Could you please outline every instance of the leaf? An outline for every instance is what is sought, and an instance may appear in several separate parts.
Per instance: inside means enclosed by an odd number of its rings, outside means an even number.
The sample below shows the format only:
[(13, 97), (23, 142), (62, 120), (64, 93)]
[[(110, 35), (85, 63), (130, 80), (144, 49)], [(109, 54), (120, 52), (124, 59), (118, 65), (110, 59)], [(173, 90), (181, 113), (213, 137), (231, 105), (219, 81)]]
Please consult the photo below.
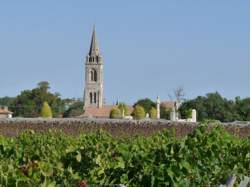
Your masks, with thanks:
[(123, 158), (122, 157), (118, 157), (117, 159), (118, 161), (115, 167), (116, 168), (120, 168), (124, 169), (125, 168), (125, 164)]
[(181, 165), (181, 167), (186, 169), (188, 170), (192, 169), (191, 168), (190, 164), (186, 161), (182, 161), (180, 165)]
[(81, 158), (81, 154), (78, 150), (77, 152), (76, 159), (78, 162), (81, 162), (82, 156)]
[(250, 158), (250, 153), (247, 153), (246, 156), (247, 160), (248, 159)]
[(95, 164), (101, 165), (101, 155), (98, 155), (95, 161), (97, 163)]

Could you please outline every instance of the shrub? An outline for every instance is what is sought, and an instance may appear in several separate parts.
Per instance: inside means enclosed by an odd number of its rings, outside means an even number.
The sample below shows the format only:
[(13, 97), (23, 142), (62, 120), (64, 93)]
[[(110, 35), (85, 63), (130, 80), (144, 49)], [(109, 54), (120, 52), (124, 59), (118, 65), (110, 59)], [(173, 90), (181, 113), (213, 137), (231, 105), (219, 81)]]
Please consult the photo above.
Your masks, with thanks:
[(122, 116), (123, 112), (124, 110), (124, 115), (127, 116), (129, 115), (129, 111), (128, 106), (124, 103), (120, 103), (118, 104), (118, 108), (120, 111)]
[(110, 114), (110, 118), (114, 119), (118, 119), (122, 117), (121, 112), (117, 107), (115, 107), (111, 109)]
[(139, 105), (136, 105), (133, 112), (133, 115), (135, 119), (141, 119), (145, 118), (145, 111), (143, 107)]
[(46, 118), (52, 118), (52, 111), (48, 103), (46, 102), (44, 102), (41, 110), (41, 117)]
[(155, 119), (157, 118), (157, 112), (156, 108), (152, 107), (150, 110), (149, 114), (150, 118)]

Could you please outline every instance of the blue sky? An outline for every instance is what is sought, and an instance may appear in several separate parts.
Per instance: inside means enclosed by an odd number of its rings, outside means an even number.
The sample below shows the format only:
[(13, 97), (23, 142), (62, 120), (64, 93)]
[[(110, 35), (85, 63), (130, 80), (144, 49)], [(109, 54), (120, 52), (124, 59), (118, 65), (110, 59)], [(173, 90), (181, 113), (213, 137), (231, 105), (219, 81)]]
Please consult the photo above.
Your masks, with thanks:
[(53, 92), (58, 91), (64, 97), (82, 97), (84, 85), (84, 60), (89, 48), (93, 24), (96, 24), (97, 35), (104, 61), (105, 95), (107, 103), (112, 103), (118, 100), (132, 103), (141, 98), (148, 97), (154, 100), (158, 94), (162, 100), (169, 100), (168, 95), (173, 93), (173, 89), (179, 86), (183, 86), (187, 98), (191, 98), (211, 92), (218, 91), (226, 97), (231, 98), (237, 96), (246, 97), (250, 95), (250, 0), (214, 0), (204, 1), (192, 0), (186, 1), (156, 0), (107, 0), (103, 1), (65, 0), (40, 0), (35, 1), (29, 0), (20, 1), (16, 0), (5, 1), (0, 0), (0, 96), (16, 96), (21, 90), (34, 88), (39, 81), (46, 80), (50, 82)]

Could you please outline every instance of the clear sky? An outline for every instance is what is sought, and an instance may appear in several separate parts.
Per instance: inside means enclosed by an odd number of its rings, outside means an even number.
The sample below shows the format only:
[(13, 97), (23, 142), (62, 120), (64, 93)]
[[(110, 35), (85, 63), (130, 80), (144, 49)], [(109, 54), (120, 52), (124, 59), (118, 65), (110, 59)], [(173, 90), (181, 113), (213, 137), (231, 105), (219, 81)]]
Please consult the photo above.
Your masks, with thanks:
[(82, 97), (84, 85), (84, 60), (89, 48), (93, 24), (96, 24), (97, 35), (104, 61), (104, 89), (106, 101), (111, 104), (117, 100), (133, 103), (138, 99), (148, 97), (154, 100), (158, 94), (162, 100), (169, 100), (168, 95), (173, 93), (173, 89), (179, 86), (183, 86), (187, 98), (191, 98), (211, 92), (218, 91), (226, 97), (231, 98), (238, 96), (245, 97), (250, 96), (250, 0), (211, 0), (207, 1), (191, 0), (186, 1), (166, 0), (97, 0), (93, 1), (77, 0), (10, 0), (6, 1), (0, 0), (0, 96), (16, 96), (21, 90), (34, 88), (39, 81), (46, 80), (50, 82), (53, 92), (58, 91), (64, 97)]

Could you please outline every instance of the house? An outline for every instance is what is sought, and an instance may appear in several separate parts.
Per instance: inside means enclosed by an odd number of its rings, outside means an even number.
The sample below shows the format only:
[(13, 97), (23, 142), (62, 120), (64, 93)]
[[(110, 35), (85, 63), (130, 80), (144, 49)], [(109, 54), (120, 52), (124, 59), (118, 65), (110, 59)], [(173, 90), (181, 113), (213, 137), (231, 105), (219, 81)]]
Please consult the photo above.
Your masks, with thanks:
[(14, 114), (10, 111), (9, 111), (7, 106), (0, 106), (0, 118), (12, 118), (12, 114)]

